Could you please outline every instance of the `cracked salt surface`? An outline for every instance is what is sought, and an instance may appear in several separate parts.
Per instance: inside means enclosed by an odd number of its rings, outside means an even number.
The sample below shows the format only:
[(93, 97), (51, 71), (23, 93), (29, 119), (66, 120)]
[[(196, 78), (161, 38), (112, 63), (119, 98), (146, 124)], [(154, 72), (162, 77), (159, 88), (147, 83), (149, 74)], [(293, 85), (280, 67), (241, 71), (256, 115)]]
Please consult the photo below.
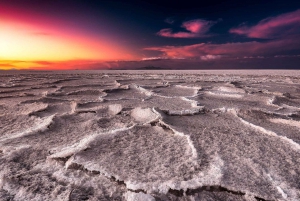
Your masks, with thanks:
[(300, 144), (299, 125), (300, 85), (298, 72), (284, 76), (268, 72), (262, 75), (254, 74), (252, 70), (247, 73), (221, 72), (213, 71), (188, 73), (177, 71), (171, 72), (153, 71), (142, 74), (136, 71), (123, 72), (113, 71), (70, 72), (34, 73), (27, 72), (21, 74), (9, 72), (1, 74), (0, 101), (0, 200), (125, 200), (129, 201), (150, 200), (236, 200), (247, 201), (264, 200), (293, 201), (300, 200)]

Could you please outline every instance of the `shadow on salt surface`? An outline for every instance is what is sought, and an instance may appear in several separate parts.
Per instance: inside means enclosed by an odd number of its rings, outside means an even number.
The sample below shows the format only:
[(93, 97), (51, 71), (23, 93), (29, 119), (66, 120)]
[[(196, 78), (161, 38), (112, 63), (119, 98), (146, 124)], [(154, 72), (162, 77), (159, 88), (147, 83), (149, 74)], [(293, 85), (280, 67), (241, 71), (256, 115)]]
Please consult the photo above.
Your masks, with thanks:
[(278, 106), (293, 107), (296, 109), (300, 110), (300, 97), (299, 99), (297, 98), (298, 99), (295, 98), (281, 97), (276, 96), (273, 101), (272, 103), (278, 105)]

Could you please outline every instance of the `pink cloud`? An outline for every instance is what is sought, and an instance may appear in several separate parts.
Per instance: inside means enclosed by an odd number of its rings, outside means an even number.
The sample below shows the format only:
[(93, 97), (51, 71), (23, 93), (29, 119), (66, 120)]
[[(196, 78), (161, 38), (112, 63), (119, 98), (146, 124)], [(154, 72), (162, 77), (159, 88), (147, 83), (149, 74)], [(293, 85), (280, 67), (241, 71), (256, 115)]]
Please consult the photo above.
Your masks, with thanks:
[(198, 19), (195, 20), (187, 21), (183, 23), (181, 27), (187, 30), (186, 32), (180, 32), (174, 33), (173, 34), (172, 29), (166, 28), (167, 29), (162, 29), (157, 33), (159, 36), (175, 38), (197, 38), (210, 36), (206, 34), (209, 31), (210, 27), (214, 25), (217, 22), (211, 21), (209, 21)]
[(227, 43), (219, 44), (203, 43), (191, 45), (183, 46), (171, 46), (153, 47), (145, 48), (145, 50), (159, 51), (163, 55), (168, 57), (172, 57), (199, 58), (203, 60), (207, 60), (215, 58), (221, 58), (221, 56), (229, 57), (246, 56), (259, 56), (263, 55), (266, 56), (270, 55), (283, 54), (288, 51), (299, 50), (300, 44), (300, 40), (296, 38), (291, 38), (289, 39), (284, 39), (265, 42), (255, 42), (257, 41), (247, 42)]
[(300, 32), (300, 10), (296, 10), (296, 11), (283, 14), (279, 15), (275, 17), (266, 18), (266, 19), (260, 21), (257, 25), (253, 26), (242, 26), (237, 28), (233, 28), (228, 32), (241, 35), (245, 35), (250, 38), (276, 38), (289, 35), (299, 34)]

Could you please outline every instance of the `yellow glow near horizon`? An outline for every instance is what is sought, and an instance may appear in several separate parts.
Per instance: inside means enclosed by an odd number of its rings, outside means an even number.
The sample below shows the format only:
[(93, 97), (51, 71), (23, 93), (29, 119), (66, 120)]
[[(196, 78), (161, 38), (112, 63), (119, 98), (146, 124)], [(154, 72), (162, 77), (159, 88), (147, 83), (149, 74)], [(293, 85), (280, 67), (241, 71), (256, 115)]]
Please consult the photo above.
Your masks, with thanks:
[(54, 35), (48, 34), (50, 35), (44, 35), (37, 30), (32, 27), (15, 23), (6, 23), (0, 20), (0, 53), (1, 59), (12, 60), (18, 59), (19, 60), (51, 60), (58, 61), (56, 60), (79, 59), (88, 57), (90, 59), (103, 59), (109, 55), (100, 55), (98, 52), (89, 50), (88, 48), (83, 48), (84, 45), (73, 43), (61, 37)]

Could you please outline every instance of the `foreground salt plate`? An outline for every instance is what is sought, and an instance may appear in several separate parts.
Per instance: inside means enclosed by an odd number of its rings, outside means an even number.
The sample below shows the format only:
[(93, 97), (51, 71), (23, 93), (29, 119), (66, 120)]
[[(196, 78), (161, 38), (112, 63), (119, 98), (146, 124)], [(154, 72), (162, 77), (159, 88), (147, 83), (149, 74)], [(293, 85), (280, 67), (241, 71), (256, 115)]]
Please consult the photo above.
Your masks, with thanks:
[(287, 76), (269, 73), (262, 75), (233, 74), (229, 72), (219, 74), (215, 71), (190, 73), (153, 71), (147, 73), (110, 71), (106, 72), (81, 72), (77, 71), (61, 74), (57, 72), (1, 74), (0, 103), (0, 200), (168, 200), (234, 200), (249, 201), (262, 200), (295, 201), (300, 200), (300, 139), (299, 135), (300, 115), (300, 81), (298, 73)]
[(127, 184), (136, 183), (147, 183), (146, 187), (141, 189), (148, 191), (151, 189), (158, 191), (161, 183), (170, 180), (183, 181), (191, 179), (193, 175), (201, 166), (201, 160), (193, 157), (193, 149), (190, 145), (185, 137), (177, 135), (168, 130), (164, 130), (161, 126), (137, 126), (129, 130), (117, 132), (113, 134), (101, 135), (87, 145), (87, 148), (75, 154), (68, 165), (68, 169), (80, 165), (90, 171), (98, 171), (110, 177), (115, 177), (118, 181), (123, 181)]

